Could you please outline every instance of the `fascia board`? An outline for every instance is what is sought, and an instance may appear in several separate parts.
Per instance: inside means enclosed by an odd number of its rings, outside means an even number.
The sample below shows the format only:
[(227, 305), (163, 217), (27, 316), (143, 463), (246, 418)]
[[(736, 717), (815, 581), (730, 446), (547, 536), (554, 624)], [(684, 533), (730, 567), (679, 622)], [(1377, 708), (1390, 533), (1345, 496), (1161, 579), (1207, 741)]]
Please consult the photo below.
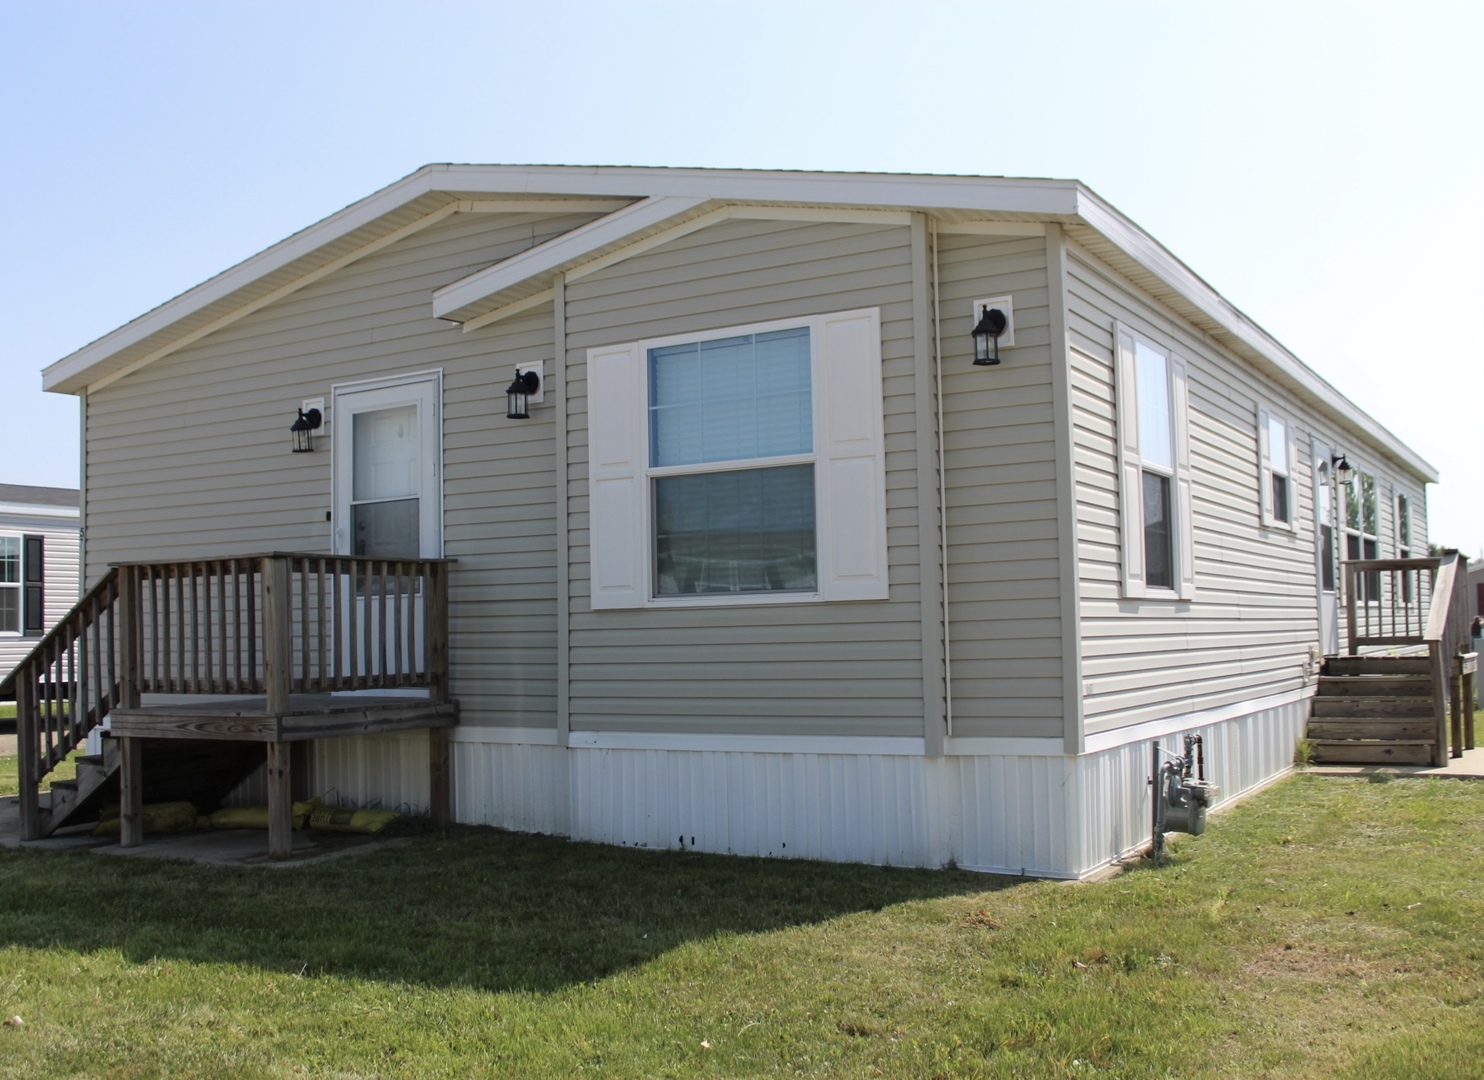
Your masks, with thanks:
[(258, 279), (369, 223), (432, 190), (431, 170), (425, 167), (249, 258), (180, 295), (43, 369), (43, 390), (81, 390), (65, 385), (104, 359), (152, 335)]
[(644, 199), (570, 231), (526, 251), (437, 289), (433, 294), (433, 315), (438, 318), (450, 318), (463, 309), (495, 293), (557, 268), (607, 245), (620, 242), (638, 232), (695, 209), (709, 200), (701, 197), (661, 196)]
[(1142, 229), (1086, 188), (1081, 188), (1078, 218), (1103, 236), (1205, 314), (1218, 322), (1283, 376), (1334, 413), (1338, 419), (1364, 434), (1427, 482), (1438, 483), (1438, 471), (1286, 349)]
[(958, 210), (1052, 216), (1075, 215), (1081, 185), (1072, 180), (943, 176), (644, 168), (640, 167), (492, 166), (430, 165), (434, 178), (434, 190), (472, 194), (531, 194), (609, 196), (636, 198), (670, 196), (754, 203), (792, 203), (930, 210)]

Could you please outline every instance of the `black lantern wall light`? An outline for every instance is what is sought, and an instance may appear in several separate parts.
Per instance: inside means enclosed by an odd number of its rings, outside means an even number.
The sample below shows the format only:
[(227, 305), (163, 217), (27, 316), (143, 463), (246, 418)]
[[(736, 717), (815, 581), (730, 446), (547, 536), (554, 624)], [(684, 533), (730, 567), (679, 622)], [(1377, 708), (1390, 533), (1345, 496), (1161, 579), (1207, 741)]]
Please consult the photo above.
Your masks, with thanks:
[(1012, 297), (1005, 297), (976, 301), (974, 305), (975, 321), (972, 332), (974, 348), (974, 366), (992, 366), (1002, 363), (999, 353), (1000, 345), (1013, 346), (1014, 339)]
[(300, 408), (297, 417), (290, 427), (293, 453), (313, 452), (312, 440), (313, 432), (321, 428), (323, 420), (321, 409), (312, 407), (307, 410)]
[(1342, 452), (1332, 456), (1331, 464), (1332, 468), (1332, 476), (1335, 484), (1342, 487), (1346, 485), (1354, 478), (1355, 472), (1354, 468), (1349, 464), (1346, 455)]
[(529, 405), (542, 399), (544, 364), (539, 363), (531, 366), (517, 366), (514, 379), (507, 388), (507, 419), (521, 420), (529, 419)]

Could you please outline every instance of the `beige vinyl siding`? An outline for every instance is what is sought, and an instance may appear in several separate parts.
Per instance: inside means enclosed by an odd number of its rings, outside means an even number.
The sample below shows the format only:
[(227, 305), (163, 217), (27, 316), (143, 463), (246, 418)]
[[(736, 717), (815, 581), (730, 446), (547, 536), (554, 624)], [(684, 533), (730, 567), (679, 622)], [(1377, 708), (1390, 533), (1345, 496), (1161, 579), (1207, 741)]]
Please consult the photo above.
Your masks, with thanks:
[[(733, 221), (710, 227), (573, 283), (567, 289), (568, 381), (570, 396), (571, 726), (573, 730), (916, 736), (923, 735), (912, 351), (910, 230), (906, 226)], [(589, 602), (586, 350), (591, 347), (866, 307), (881, 308), (890, 597), (887, 601), (592, 612)]]
[(432, 290), (590, 220), (593, 215), (457, 214), (292, 295), (89, 397), (87, 442), (89, 578), (114, 560), (226, 556), (271, 550), (331, 551), (331, 416), (314, 454), (290, 454), (288, 428), (302, 399), (329, 395), (333, 384), (442, 368), (444, 378), (443, 477), (445, 554), (459, 561), (451, 576), (451, 668), (465, 724), (545, 726), (555, 725), (555, 464), (552, 409), (537, 406), (528, 422), (505, 421), (503, 393), (517, 363), (552, 360), (553, 320), (550, 304), (469, 334), (430, 316)]
[[(56, 625), (75, 605), (79, 597), (79, 533), (75, 520), (65, 525), (51, 517), (29, 518), (17, 516), (0, 519), (0, 533), (17, 536), (38, 535), (44, 537), (44, 609), (47, 630)], [(34, 649), (39, 639), (0, 634), (0, 679), (7, 674)]]
[[(1416, 522), (1426, 518), (1420, 486), (1393, 466), (1357, 449), (1359, 440), (1314, 415), (1297, 397), (1217, 347), (1079, 247), (1069, 248), (1068, 279), (1086, 729), (1088, 733), (1303, 688), (1309, 647), (1319, 643), (1311, 437), (1351, 451), (1351, 462), (1374, 471), (1384, 491), (1401, 484), (1413, 496)], [(1115, 320), (1177, 353), (1188, 365), (1195, 581), (1194, 601), (1125, 599), (1121, 594), (1113, 329)], [(1293, 426), (1294, 529), (1261, 526), (1257, 422), (1259, 404), (1279, 410)], [(1389, 499), (1381, 495), (1382, 552), (1392, 551)]]
[[(1045, 238), (941, 235), (938, 242), (943, 379), (952, 717), (953, 736), (1061, 737), (1063, 728), (1061, 623), (1049, 300)], [(1012, 295), (1016, 346), (1003, 350), (1000, 366), (974, 367), (970, 332), (974, 300)]]

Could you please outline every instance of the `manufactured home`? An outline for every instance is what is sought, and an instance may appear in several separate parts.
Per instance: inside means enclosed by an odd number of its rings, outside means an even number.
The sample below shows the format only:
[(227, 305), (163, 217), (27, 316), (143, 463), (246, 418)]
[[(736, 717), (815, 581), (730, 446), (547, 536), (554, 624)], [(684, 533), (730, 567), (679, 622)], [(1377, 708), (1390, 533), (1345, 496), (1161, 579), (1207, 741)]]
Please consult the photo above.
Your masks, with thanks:
[[(1290, 769), (1330, 658), (1427, 624), (1446, 567), (1426, 559), (1429, 465), (1084, 184), (1058, 180), (670, 169), (431, 165), (308, 228), (46, 368), (45, 388), (80, 399), (87, 598), (16, 692), (32, 698), (88, 640), (74, 714), (105, 730), (98, 776), (120, 774), (125, 808), (147, 795), (156, 747), (255, 741), (256, 783), (285, 816), (292, 785), (360, 805), (430, 809), (461, 821), (626, 845), (1083, 877), (1149, 839), (1150, 745), (1198, 732), (1223, 800), (1257, 788)], [(1372, 751), (1431, 757), (1440, 740), (1412, 724), (1406, 740), (1333, 732), (1336, 757)], [(71, 744), (42, 704), (37, 773)], [(42, 805), (29, 811), (42, 832), (62, 816)]]
[(79, 491), (72, 489), (0, 483), (0, 675), (6, 675), (29, 654), (43, 635), (71, 609), (79, 596)]

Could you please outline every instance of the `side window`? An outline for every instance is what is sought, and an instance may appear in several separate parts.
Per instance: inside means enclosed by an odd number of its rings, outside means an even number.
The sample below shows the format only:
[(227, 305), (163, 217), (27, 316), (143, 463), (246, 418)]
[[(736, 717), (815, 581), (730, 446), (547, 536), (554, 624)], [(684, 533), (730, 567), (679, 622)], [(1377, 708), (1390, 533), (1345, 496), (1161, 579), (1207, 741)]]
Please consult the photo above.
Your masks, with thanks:
[[(1409, 497), (1403, 493), (1398, 493), (1396, 499), (1397, 559), (1408, 559), (1412, 558), (1412, 527)], [(1411, 605), (1413, 599), (1413, 582), (1411, 573), (1402, 574), (1403, 603)]]
[(1194, 595), (1194, 588), (1187, 375), (1184, 363), (1167, 349), (1121, 326), (1115, 328), (1118, 345), (1116, 386), (1119, 429), (1120, 491), (1124, 595), (1135, 597), (1168, 593), (1185, 599)]
[[(1352, 477), (1340, 488), (1344, 504), (1345, 556), (1348, 561), (1376, 560), (1379, 556), (1377, 490), (1374, 474), (1357, 469)], [(1380, 576), (1378, 572), (1369, 572), (1359, 578), (1358, 600), (1367, 602), (1379, 600)]]
[(1264, 407), (1259, 407), (1257, 414), (1260, 466), (1259, 475), (1262, 525), (1292, 530), (1295, 518), (1294, 463), (1294, 436), (1292, 425), (1282, 416)]
[(888, 592), (885, 511), (885, 478), (879, 311), (869, 309), (599, 348), (588, 351), (592, 607), (598, 609), (786, 601), (886, 599)]

